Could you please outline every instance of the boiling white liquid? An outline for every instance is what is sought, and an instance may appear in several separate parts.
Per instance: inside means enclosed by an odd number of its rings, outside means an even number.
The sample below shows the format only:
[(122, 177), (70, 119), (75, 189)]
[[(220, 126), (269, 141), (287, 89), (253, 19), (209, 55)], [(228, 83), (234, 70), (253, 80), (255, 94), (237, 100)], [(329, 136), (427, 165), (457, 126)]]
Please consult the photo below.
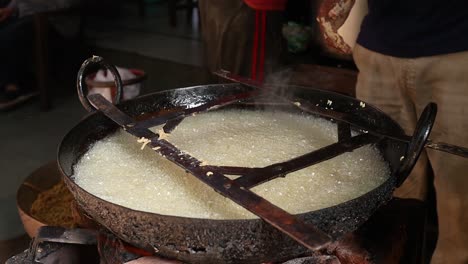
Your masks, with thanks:
[[(144, 150), (140, 150), (142, 143), (137, 143), (137, 139), (123, 131), (119, 131), (94, 144), (75, 166), (74, 178), (77, 184), (89, 192), (105, 200), (133, 209), (161, 214), (199, 218), (230, 219), (255, 218), (253, 214), (220, 195), (190, 174), (154, 152), (148, 145)], [(282, 112), (229, 110), (200, 114), (194, 117), (187, 117), (172, 133), (167, 140), (186, 152), (210, 165), (220, 165), (254, 167), (260, 167), (287, 160), (338, 141), (336, 125), (326, 120)], [(253, 191), (292, 214), (301, 213), (335, 205), (357, 197), (380, 185), (389, 177), (389, 169), (377, 149), (372, 146), (366, 146), (332, 159), (287, 175), (255, 187)]]

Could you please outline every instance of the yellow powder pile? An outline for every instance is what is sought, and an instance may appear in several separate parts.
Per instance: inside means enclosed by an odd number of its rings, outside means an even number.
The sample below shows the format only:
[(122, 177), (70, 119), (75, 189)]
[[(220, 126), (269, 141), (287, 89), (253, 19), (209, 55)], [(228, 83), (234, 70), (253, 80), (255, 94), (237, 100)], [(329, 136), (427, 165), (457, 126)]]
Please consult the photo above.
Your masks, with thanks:
[(59, 226), (71, 228), (75, 226), (72, 214), (71, 207), (71, 203), (74, 199), (72, 195), (66, 187), (63, 181), (59, 181), (61, 182), (57, 184), (51, 188), (39, 194), (37, 198), (33, 203), (31, 207), (31, 215), (35, 218), (44, 223), (48, 225)]

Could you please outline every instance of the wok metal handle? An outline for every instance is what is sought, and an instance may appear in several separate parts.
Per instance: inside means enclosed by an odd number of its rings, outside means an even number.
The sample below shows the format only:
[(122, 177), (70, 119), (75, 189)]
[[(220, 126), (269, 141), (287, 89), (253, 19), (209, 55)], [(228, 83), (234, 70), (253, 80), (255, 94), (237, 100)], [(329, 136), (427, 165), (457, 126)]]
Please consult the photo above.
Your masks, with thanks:
[(109, 64), (105, 62), (103, 58), (98, 56), (94, 56), (84, 61), (80, 68), (78, 72), (77, 79), (77, 90), (79, 97), (81, 103), (85, 109), (89, 112), (95, 111), (96, 109), (89, 101), (86, 95), (85, 90), (86, 83), (85, 79), (90, 67), (94, 65), (98, 65), (110, 71), (114, 77), (114, 82), (117, 89), (116, 95), (114, 99), (115, 104), (121, 103), (123, 96), (123, 84), (120, 76), (115, 66)]
[(399, 170), (397, 174), (398, 175), (397, 187), (401, 186), (401, 185), (406, 179), (415, 165), (421, 153), (425, 147), (430, 133), (434, 124), (437, 111), (437, 105), (431, 101), (425, 108), (418, 121), (416, 126), (415, 131), (411, 139), (406, 153)]

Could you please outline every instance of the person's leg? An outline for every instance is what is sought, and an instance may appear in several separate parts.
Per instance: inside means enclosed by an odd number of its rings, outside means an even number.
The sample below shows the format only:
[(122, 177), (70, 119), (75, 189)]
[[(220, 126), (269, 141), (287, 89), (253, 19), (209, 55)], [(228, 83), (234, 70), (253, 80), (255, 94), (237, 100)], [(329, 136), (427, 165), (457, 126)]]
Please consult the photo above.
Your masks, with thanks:
[[(414, 129), (417, 121), (417, 115), (415, 106), (412, 100), (412, 95), (408, 89), (409, 69), (410, 65), (408, 60), (382, 55), (366, 49), (357, 44), (352, 54), (359, 71), (358, 80), (356, 86), (356, 97), (377, 107), (386, 113), (402, 126), (405, 131), (408, 135), (412, 135)], [(426, 154), (423, 152), (411, 174), (400, 188), (396, 189), (394, 195), (403, 198), (413, 198), (425, 200), (427, 192), (427, 172), (428, 164)]]
[[(201, 29), (204, 41), (204, 46), (206, 63), (210, 71), (221, 69), (225, 69), (237, 74), (250, 77), (251, 69), (253, 43), (255, 27), (255, 11), (249, 7), (241, 0), (199, 0), (199, 7), (201, 18)], [(268, 11), (266, 17), (265, 42), (265, 73), (268, 74), (279, 64), (279, 59), (282, 46), (282, 13), (278, 11)]]
[[(433, 130), (430, 137), (435, 141), (440, 141), (468, 147), (468, 52), (460, 52), (460, 53), (422, 58), (414, 60), (414, 90), (417, 99), (416, 104), (419, 113), (430, 100), (438, 104), (438, 112)], [(468, 159), (463, 158), (433, 150), (428, 150), (429, 159), (434, 171), (434, 179), (436, 194), (439, 229), (439, 236), (434, 254), (431, 263), (468, 263)]]
[[(249, 68), (249, 57), (250, 51), (248, 48), (251, 37), (251, 33), (244, 30), (254, 23), (253, 17), (254, 11), (249, 9), (241, 0), (226, 0), (222, 1), (214, 0), (199, 0), (199, 7), (201, 19), (201, 29), (203, 37), (206, 63), (210, 71), (218, 70), (220, 68), (228, 70), (238, 74), (245, 74)], [(242, 35), (236, 34), (240, 31), (244, 31)], [(234, 37), (235, 41), (231, 42)]]

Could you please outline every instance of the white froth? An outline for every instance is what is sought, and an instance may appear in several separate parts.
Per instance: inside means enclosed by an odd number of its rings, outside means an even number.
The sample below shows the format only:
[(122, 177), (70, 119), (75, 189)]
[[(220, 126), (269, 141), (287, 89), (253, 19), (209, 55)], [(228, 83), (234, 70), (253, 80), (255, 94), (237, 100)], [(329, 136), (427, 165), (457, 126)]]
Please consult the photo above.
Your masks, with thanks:
[[(142, 149), (136, 138), (120, 130), (93, 145), (87, 153), (76, 163), (74, 178), (77, 184), (89, 192), (105, 200), (134, 209), (162, 214), (199, 218), (228, 219), (255, 218), (255, 216), (233, 202), (223, 197), (194, 177), (148, 148)], [(232, 166), (261, 167), (293, 158), (333, 143), (337, 140), (336, 125), (326, 120), (284, 112), (262, 111), (231, 110), (227, 111), (210, 112), (186, 118), (166, 139), (185, 152), (201, 160), (203, 164)], [(372, 146), (366, 146), (327, 161), (309, 167), (263, 184), (251, 189), (256, 193), (289, 212), (295, 214), (319, 209), (335, 205), (357, 197), (380, 185), (389, 177), (389, 169), (377, 149)], [(160, 126), (153, 130), (158, 131)]]

